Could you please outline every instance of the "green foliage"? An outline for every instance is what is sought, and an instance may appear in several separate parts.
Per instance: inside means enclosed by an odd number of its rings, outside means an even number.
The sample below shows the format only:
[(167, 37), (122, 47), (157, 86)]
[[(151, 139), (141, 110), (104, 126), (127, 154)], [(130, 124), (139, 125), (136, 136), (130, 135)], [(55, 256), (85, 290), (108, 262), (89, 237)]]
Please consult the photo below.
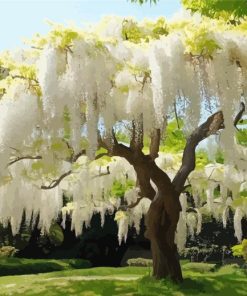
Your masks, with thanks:
[(116, 136), (116, 137), (119, 142), (128, 143), (129, 143), (130, 139), (130, 138), (127, 133), (119, 131), (117, 131)]
[(168, 123), (165, 134), (165, 138), (162, 144), (164, 146), (164, 150), (170, 152), (174, 152), (174, 153), (183, 151), (184, 147), (185, 147), (186, 139), (184, 134), (182, 130), (183, 124), (182, 120), (179, 119), (179, 124), (180, 128), (178, 128), (178, 124), (177, 124), (176, 120), (172, 120), (172, 121)]
[(168, 26), (164, 18), (160, 17), (157, 21), (146, 21), (144, 22), (145, 28), (137, 22), (131, 19), (125, 19), (122, 24), (122, 36), (123, 40), (127, 40), (134, 43), (140, 43), (141, 41), (148, 42), (152, 39), (158, 39), (163, 35), (168, 35), (169, 31), (168, 30)]
[(221, 18), (230, 20), (235, 18), (239, 18), (243, 17), (247, 15), (247, 8), (246, 1), (244, 0), (182, 0), (182, 3), (185, 7), (193, 12), (198, 12), (202, 14), (203, 15), (214, 18)]
[(47, 44), (51, 44), (55, 47), (59, 49), (64, 50), (64, 49), (69, 50), (69, 48), (72, 44), (74, 40), (81, 38), (82, 36), (78, 30), (71, 28), (66, 28), (61, 25), (57, 24), (54, 23), (49, 21), (48, 24), (52, 26), (52, 29), (46, 37), (41, 36), (40, 34), (36, 34), (31, 41), (28, 41), (28, 43), (31, 43), (33, 47), (34, 46), (38, 48), (42, 48)]
[(217, 187), (214, 189), (214, 197), (216, 197), (216, 198), (221, 196), (220, 189), (221, 188)]
[(241, 126), (242, 125), (247, 125), (247, 119), (243, 119), (241, 120), (236, 124), (239, 125)]
[(236, 245), (231, 248), (234, 256), (238, 257), (242, 257), (243, 255), (243, 248), (242, 244), (237, 244), (239, 245)]
[(110, 195), (114, 197), (123, 197), (125, 192), (130, 189), (131, 189), (135, 186), (135, 182), (131, 180), (127, 180), (124, 183), (117, 180), (116, 179), (113, 183), (113, 184)]
[(69, 140), (71, 135), (71, 131), (70, 126), (71, 118), (68, 107), (66, 106), (64, 109), (63, 115), (64, 123), (64, 138), (65, 140)]
[(243, 196), (241, 191), (240, 196), (240, 197), (234, 199), (231, 205), (235, 210), (238, 207), (243, 207), (247, 206), (247, 198), (244, 194)]
[(127, 19), (123, 21), (122, 28), (122, 37), (124, 40), (128, 40), (135, 43), (140, 43), (142, 36), (143, 38), (142, 33), (139, 27), (138, 28), (138, 23), (133, 21), (134, 20), (127, 20)]
[(207, 25), (206, 24), (202, 24), (200, 25), (194, 25), (189, 27), (186, 31), (186, 37), (185, 41), (186, 49), (186, 53), (188, 53), (194, 55), (202, 55), (206, 58), (211, 58), (212, 54), (218, 49), (220, 49), (219, 45), (217, 44), (216, 40), (211, 37), (211, 33)]
[(159, 18), (155, 24), (153, 24), (153, 30), (152, 28), (153, 36), (156, 40), (157, 39), (162, 35), (167, 35), (168, 33), (168, 27), (164, 18)]
[(247, 262), (247, 239), (244, 239), (241, 244), (236, 245), (232, 247), (233, 255), (237, 257), (243, 257), (246, 262)]
[[(7, 89), (12, 85), (15, 83), (28, 83), (28, 87), (30, 91), (31, 91), (38, 96), (41, 96), (41, 90), (39, 84), (38, 86), (37, 77), (37, 71), (36, 66), (35, 64), (17, 63), (10, 54), (9, 52), (5, 52), (1, 54), (0, 59), (0, 94), (4, 94), (6, 90)], [(2, 69), (4, 69), (3, 75), (1, 75)]]
[(206, 165), (210, 163), (209, 159), (208, 158), (207, 152), (203, 150), (200, 150), (196, 152), (196, 168), (199, 169), (203, 169)]
[(246, 147), (247, 147), (247, 129), (240, 129), (242, 130), (238, 130), (236, 134), (237, 142), (237, 143)]
[[(112, 161), (112, 158), (110, 156), (106, 155), (102, 156), (98, 159), (94, 161), (98, 164), (96, 165), (100, 165), (98, 166), (102, 165), (103, 166), (108, 164), (108, 163)], [(106, 149), (101, 147), (102, 148), (99, 148), (96, 152), (96, 156), (100, 156), (99, 155), (107, 153), (107, 150)]]
[(247, 190), (244, 190), (240, 192), (240, 196), (243, 197), (247, 197)]
[(224, 164), (224, 156), (222, 151), (218, 149), (215, 155), (215, 160), (217, 163)]
[(52, 245), (56, 246), (60, 246), (63, 243), (64, 239), (64, 235), (62, 229), (60, 225), (56, 223), (52, 224), (49, 230), (48, 236), (50, 241)]

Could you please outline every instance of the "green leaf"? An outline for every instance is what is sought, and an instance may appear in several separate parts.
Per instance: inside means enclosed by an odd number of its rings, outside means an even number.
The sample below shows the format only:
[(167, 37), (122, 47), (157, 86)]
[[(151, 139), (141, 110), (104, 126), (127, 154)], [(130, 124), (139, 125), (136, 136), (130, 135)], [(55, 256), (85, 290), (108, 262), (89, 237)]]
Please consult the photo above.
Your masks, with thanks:
[(52, 224), (49, 230), (49, 232), (48, 236), (51, 243), (56, 246), (60, 246), (63, 243), (64, 239), (64, 235), (61, 227), (56, 223), (55, 223), (53, 224)]
[(111, 190), (110, 195), (114, 197), (123, 197), (126, 191), (130, 189), (134, 188), (135, 184), (135, 182), (131, 180), (126, 180), (125, 184), (117, 180), (116, 179), (113, 183), (112, 189)]

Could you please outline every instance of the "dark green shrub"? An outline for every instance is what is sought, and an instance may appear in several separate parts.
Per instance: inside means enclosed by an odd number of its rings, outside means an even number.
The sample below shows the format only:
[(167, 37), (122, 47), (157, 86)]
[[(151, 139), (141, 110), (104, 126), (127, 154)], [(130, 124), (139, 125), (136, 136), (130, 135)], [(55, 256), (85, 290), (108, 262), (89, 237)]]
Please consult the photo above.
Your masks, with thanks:
[(89, 268), (91, 265), (89, 261), (81, 259), (66, 259), (62, 260), (42, 259), (35, 259), (13, 258), (0, 258), (0, 276), (9, 275), (33, 274), (49, 272), (65, 270), (79, 268)]
[(82, 259), (63, 259), (62, 261), (67, 263), (69, 264), (71, 268), (77, 269), (88, 268), (89, 268), (93, 265), (90, 262), (90, 261)]

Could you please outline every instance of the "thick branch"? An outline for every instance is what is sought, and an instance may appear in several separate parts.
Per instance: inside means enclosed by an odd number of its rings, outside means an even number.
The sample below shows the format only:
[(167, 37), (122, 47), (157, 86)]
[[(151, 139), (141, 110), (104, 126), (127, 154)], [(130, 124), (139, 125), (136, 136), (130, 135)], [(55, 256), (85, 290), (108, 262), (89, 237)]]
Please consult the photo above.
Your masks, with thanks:
[(118, 145), (118, 143), (115, 134), (114, 130), (112, 130), (112, 134), (110, 135), (105, 136), (104, 138), (101, 136), (99, 130), (98, 133), (98, 145), (99, 149), (100, 147), (106, 149), (108, 151), (109, 155), (109, 157), (111, 153), (114, 145)]
[(187, 140), (185, 148), (183, 153), (182, 164), (180, 168), (172, 182), (177, 192), (181, 193), (183, 190), (185, 182), (188, 176), (195, 168), (196, 155), (195, 152), (197, 145), (204, 139), (211, 135), (216, 133), (220, 129), (224, 128), (224, 120), (222, 110), (212, 115), (201, 125), (194, 130)]
[[(198, 144), (203, 140), (211, 135), (215, 134), (221, 129), (225, 129), (224, 123), (224, 119), (222, 111), (219, 111), (209, 117), (205, 122), (195, 129), (187, 140), (185, 148), (183, 153), (182, 164), (180, 168), (172, 182), (176, 191), (179, 195), (183, 190), (185, 182), (190, 173), (195, 169), (196, 154), (195, 151)], [(241, 109), (236, 116), (235, 121), (234, 119), (234, 124), (239, 121), (243, 114), (245, 107), (243, 103), (241, 103)]]
[(140, 189), (140, 194), (139, 192), (140, 197), (146, 197), (152, 200), (155, 196), (156, 192), (150, 182), (151, 178), (150, 172), (148, 168), (145, 166), (145, 162), (148, 161), (147, 159), (143, 161), (143, 164), (138, 165), (134, 164), (134, 168), (136, 172), (137, 176), (138, 185)]
[(112, 135), (105, 138), (102, 138), (100, 134), (98, 134), (98, 139), (99, 147), (101, 147), (107, 150), (107, 155), (111, 157), (112, 156), (117, 156), (125, 158), (128, 161), (132, 164), (133, 164), (134, 158), (133, 151), (128, 147), (123, 144), (119, 143), (118, 142), (115, 135), (114, 131), (112, 131)]

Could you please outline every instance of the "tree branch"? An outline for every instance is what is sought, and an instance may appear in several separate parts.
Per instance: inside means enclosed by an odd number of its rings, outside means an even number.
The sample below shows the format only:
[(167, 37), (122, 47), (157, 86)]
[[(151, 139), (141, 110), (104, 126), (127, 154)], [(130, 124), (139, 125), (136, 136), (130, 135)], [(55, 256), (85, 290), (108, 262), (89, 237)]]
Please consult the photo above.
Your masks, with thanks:
[(92, 177), (92, 179), (93, 179), (104, 176), (109, 175), (110, 175), (110, 168), (111, 167), (107, 166), (107, 171), (104, 173), (99, 173), (99, 174)]
[(129, 209), (131, 209), (137, 206), (143, 198), (142, 196), (138, 198), (136, 198), (138, 199), (134, 202), (128, 205), (121, 205), (118, 209), (118, 210), (122, 210), (125, 211)]
[(38, 84), (39, 84), (39, 81), (38, 80), (33, 78), (29, 78), (19, 75), (13, 75), (11, 76), (13, 79), (17, 79), (15, 78), (26, 80), (33, 81)]
[(71, 163), (73, 163), (77, 161), (80, 156), (86, 155), (86, 150), (82, 149), (84, 150), (79, 151), (77, 154), (73, 155), (73, 157), (71, 159)]
[(237, 125), (238, 123), (242, 117), (244, 112), (245, 112), (245, 105), (242, 101), (240, 104), (240, 110), (236, 116), (234, 121), (234, 125), (238, 130)]
[(194, 130), (187, 140), (182, 159), (182, 164), (179, 170), (174, 178), (172, 182), (177, 192), (180, 193), (182, 192), (186, 180), (188, 176), (195, 168), (196, 155), (195, 152), (197, 146), (202, 140), (206, 138), (210, 135), (214, 134), (220, 129), (224, 128), (224, 122), (222, 110), (212, 115), (201, 125)]
[(141, 196), (135, 201), (137, 202), (132, 203), (126, 207), (129, 209), (136, 207), (140, 202), (143, 198), (143, 196)]
[(160, 129), (154, 129), (156, 130), (152, 131), (151, 136), (151, 141), (149, 149), (150, 153), (150, 156), (152, 160), (156, 159), (158, 156), (159, 149), (160, 143), (161, 133)]
[(101, 154), (96, 155), (95, 160), (100, 159), (100, 158), (105, 156), (109, 156), (109, 154), (107, 153), (99, 153)]
[(130, 143), (130, 147), (136, 154), (141, 153), (141, 152), (143, 148), (143, 114), (142, 114), (138, 116), (138, 118), (132, 121), (132, 134)]
[(176, 100), (174, 103), (174, 108), (175, 116), (177, 124), (178, 129), (180, 129), (180, 126), (177, 112)]
[(52, 189), (59, 185), (60, 183), (63, 179), (71, 174), (72, 174), (72, 170), (70, 170), (60, 176), (59, 178), (52, 181), (48, 186), (44, 185), (41, 186), (41, 189), (46, 190)]
[(74, 149), (73, 148), (67, 140), (63, 139), (61, 140), (66, 144), (68, 149), (70, 150), (71, 154), (71, 155), (67, 160), (68, 162), (73, 163), (77, 161), (79, 157), (86, 154), (86, 150), (84, 149), (83, 149), (76, 154), (75, 153)]
[(7, 166), (9, 166), (21, 160), (28, 159), (34, 160), (38, 159), (42, 159), (42, 157), (40, 156), (20, 156), (22, 157), (18, 157), (13, 160), (9, 162)]
[[(187, 140), (185, 148), (183, 154), (181, 167), (174, 178), (172, 182), (176, 191), (180, 194), (183, 190), (185, 182), (190, 173), (195, 169), (196, 154), (195, 151), (198, 144), (203, 140), (211, 135), (215, 134), (221, 129), (225, 129), (224, 123), (224, 119), (222, 111), (218, 111), (212, 115), (202, 124), (194, 130)], [(244, 111), (245, 107), (244, 103), (241, 103), (241, 109), (238, 113), (235, 118), (234, 123), (239, 121)]]

